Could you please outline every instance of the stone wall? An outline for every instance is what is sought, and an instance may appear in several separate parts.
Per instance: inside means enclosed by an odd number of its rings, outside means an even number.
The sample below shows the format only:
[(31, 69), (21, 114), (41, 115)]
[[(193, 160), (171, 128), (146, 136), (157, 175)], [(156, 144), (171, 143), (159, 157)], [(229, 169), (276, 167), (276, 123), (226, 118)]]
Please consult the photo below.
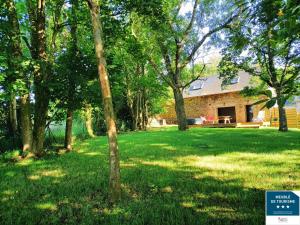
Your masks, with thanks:
[[(231, 92), (229, 93), (219, 94), (213, 95), (185, 98), (185, 106), (187, 118), (198, 118), (202, 115), (205, 116), (214, 117), (216, 120), (218, 116), (218, 108), (223, 107), (235, 107), (236, 115), (236, 122), (246, 122), (246, 105), (250, 105), (259, 100), (258, 99), (246, 98), (240, 95), (239, 92)], [(165, 113), (161, 114), (157, 117), (161, 119), (166, 119), (168, 123), (176, 122), (176, 115), (175, 111), (174, 102), (168, 102), (165, 108)], [(254, 106), (254, 118), (256, 118), (261, 107), (262, 106)]]

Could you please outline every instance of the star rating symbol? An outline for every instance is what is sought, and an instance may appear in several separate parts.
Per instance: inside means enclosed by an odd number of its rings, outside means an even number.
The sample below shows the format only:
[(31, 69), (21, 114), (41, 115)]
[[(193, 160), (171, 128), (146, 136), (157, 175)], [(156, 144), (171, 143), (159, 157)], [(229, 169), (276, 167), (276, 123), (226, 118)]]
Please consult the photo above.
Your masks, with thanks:
[(277, 205), (276, 207), (277, 209), (281, 208), (284, 209), (285, 208), (289, 209), (291, 207), (288, 205), (284, 206), (284, 205), (279, 206), (281, 205)]

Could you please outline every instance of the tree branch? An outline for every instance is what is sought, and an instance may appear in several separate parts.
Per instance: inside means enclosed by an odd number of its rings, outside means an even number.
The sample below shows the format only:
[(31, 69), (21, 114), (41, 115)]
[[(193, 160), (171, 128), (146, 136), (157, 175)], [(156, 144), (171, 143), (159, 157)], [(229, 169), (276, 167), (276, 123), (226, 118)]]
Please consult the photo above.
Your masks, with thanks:
[(295, 73), (285, 81), (284, 81), (282, 85), (284, 86), (285, 85), (289, 83), (290, 81), (299, 79), (300, 78), (299, 71), (295, 71)]
[(206, 67), (206, 65), (204, 64), (199, 74), (197, 75), (199, 76), (197, 76), (190, 81), (184, 85), (180, 86), (184, 89), (192, 83), (200, 78), (202, 74)]
[(287, 54), (285, 58), (285, 64), (280, 80), (280, 84), (282, 84), (284, 79), (285, 78), (287, 69), (289, 65), (289, 59), (290, 59), (289, 55), (293, 41), (293, 39), (292, 39), (288, 42), (287, 46), (288, 50)]
[(22, 39), (23, 39), (26, 45), (30, 52), (31, 56), (34, 54), (34, 51), (27, 38), (27, 37), (22, 35)]
[(180, 0), (178, 3), (178, 5), (176, 9), (176, 11), (173, 17), (173, 20), (177, 20), (176, 19), (180, 11), (181, 7), (182, 4), (184, 0)]
[(183, 38), (182, 40), (182, 44), (184, 44), (188, 35), (189, 34), (191, 30), (196, 17), (197, 5), (198, 7), (199, 0), (195, 0), (193, 8), (192, 15), (191, 19), (185, 31), (184, 32)]
[(170, 87), (175, 88), (175, 85), (168, 79), (167, 78), (159, 69), (156, 63), (150, 58), (149, 57), (149, 62), (152, 67), (161, 78), (167, 83)]
[(267, 71), (268, 77), (269, 75), (270, 80), (265, 79), (261, 76), (260, 76), (263, 81), (267, 83), (270, 87), (274, 87), (271, 71), (268, 64), (268, 60), (266, 56), (266, 54), (263, 50), (257, 49), (258, 52), (261, 52), (263, 58), (263, 62), (261, 62), (262, 67), (265, 67)]
[(213, 34), (225, 28), (229, 27), (229, 24), (240, 14), (237, 14), (231, 17), (224, 23), (216, 27), (204, 35), (200, 41), (196, 43), (196, 44), (193, 48), (191, 53), (189, 55), (183, 62), (183, 63), (178, 66), (181, 68), (181, 69), (185, 67), (191, 60), (198, 50), (201, 47), (208, 37), (209, 37)]
[(91, 9), (96, 6), (94, 4), (93, 1), (89, 0), (85, 0), (87, 3), (90, 9)]
[(161, 43), (160, 46), (161, 51), (168, 73), (174, 75), (174, 72), (172, 68), (171, 59), (165, 46)]

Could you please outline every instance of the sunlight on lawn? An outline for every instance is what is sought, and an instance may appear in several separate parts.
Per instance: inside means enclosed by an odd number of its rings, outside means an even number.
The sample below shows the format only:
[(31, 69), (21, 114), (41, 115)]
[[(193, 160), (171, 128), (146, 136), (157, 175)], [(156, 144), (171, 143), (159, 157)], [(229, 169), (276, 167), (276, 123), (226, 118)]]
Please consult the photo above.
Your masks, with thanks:
[[(201, 156), (193, 155), (175, 158), (181, 163), (181, 166), (188, 166), (196, 171), (196, 167), (200, 169), (200, 173), (194, 176), (195, 179), (200, 179), (206, 176), (213, 176), (219, 179), (229, 179), (234, 177), (243, 179), (243, 186), (249, 188), (253, 187), (271, 189), (275, 186), (279, 186), (284, 184), (288, 185), (292, 188), (296, 188), (296, 182), (300, 180), (299, 174), (292, 172), (298, 169), (294, 166), (297, 164), (300, 157), (299, 152), (294, 152), (294, 154), (290, 151), (274, 154), (238, 153), (228, 153), (217, 156)], [(280, 173), (283, 177), (279, 177)]]
[(57, 206), (54, 204), (50, 202), (46, 202), (48, 203), (40, 203), (36, 204), (36, 207), (39, 209), (46, 209), (52, 211), (53, 211), (57, 210)]
[(16, 165), (20, 166), (24, 166), (25, 167), (30, 165), (37, 162), (33, 162), (35, 161), (32, 159), (26, 159), (28, 160), (23, 160), (17, 163), (19, 164)]
[(139, 162), (144, 165), (157, 166), (164, 168), (172, 169), (173, 168), (175, 169), (176, 168), (176, 164), (174, 162), (170, 161), (146, 161), (140, 160)]
[(28, 179), (33, 181), (36, 180), (42, 179), (43, 177), (60, 178), (64, 177), (66, 174), (60, 169), (55, 169), (53, 170), (48, 170), (38, 171), (34, 174), (32, 174), (27, 177)]
[[(185, 133), (170, 129), (162, 131), (140, 132), (132, 133), (119, 136), (120, 144), (120, 158), (122, 186), (122, 200), (116, 207), (111, 208), (107, 205), (108, 179), (108, 166), (107, 141), (106, 137), (100, 137), (76, 143), (73, 152), (51, 156), (47, 159), (37, 160), (32, 159), (24, 160), (14, 163), (2, 163), (6, 166), (1, 168), (0, 193), (1, 202), (0, 207), (0, 218), (8, 219), (13, 217), (31, 223), (36, 216), (42, 219), (42, 224), (51, 224), (51, 218), (66, 222), (68, 217), (73, 219), (66, 224), (124, 224), (131, 225), (133, 220), (140, 224), (149, 220), (151, 225), (159, 224), (162, 218), (170, 224), (216, 224), (229, 225), (234, 224), (253, 225), (264, 224), (264, 190), (269, 189), (273, 190), (280, 189), (294, 190), (300, 188), (300, 173), (299, 169), (300, 155), (300, 132), (290, 132), (282, 134), (274, 130), (192, 129)], [(11, 208), (9, 214), (1, 209)], [(23, 208), (22, 213), (17, 213), (19, 208)]]
[(122, 162), (121, 160), (120, 164), (121, 168), (126, 168), (135, 167), (138, 166), (134, 163), (130, 163)]

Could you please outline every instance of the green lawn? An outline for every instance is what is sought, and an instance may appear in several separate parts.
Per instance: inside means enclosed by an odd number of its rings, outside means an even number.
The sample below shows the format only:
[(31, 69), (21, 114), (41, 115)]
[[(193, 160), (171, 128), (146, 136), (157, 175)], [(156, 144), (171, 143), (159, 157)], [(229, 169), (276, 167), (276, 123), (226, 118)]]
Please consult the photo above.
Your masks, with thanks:
[(0, 166), (0, 224), (27, 224), (126, 224), (131, 225), (140, 224), (155, 225), (166, 224), (191, 225), (195, 224), (228, 225), (264, 225), (264, 191), (268, 189), (300, 190), (300, 131), (291, 131), (287, 133), (280, 133), (272, 129), (194, 129), (184, 132), (180, 132), (173, 129), (121, 134), (119, 138), (121, 161), (122, 191), (122, 201), (113, 209), (108, 208), (107, 203), (108, 169), (107, 142), (105, 137), (90, 139), (76, 144), (73, 152), (65, 154), (52, 154), (41, 160), (28, 159), (15, 163), (2, 160)]

